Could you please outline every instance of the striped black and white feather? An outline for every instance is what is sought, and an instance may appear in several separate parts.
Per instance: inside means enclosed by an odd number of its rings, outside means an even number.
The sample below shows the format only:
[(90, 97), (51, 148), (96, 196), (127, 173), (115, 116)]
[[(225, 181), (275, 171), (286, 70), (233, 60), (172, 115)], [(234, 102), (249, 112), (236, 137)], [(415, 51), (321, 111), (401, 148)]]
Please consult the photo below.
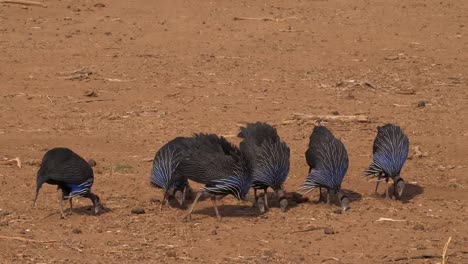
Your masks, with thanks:
[(192, 146), (189, 151), (189, 155), (179, 164), (180, 172), (191, 180), (205, 185), (203, 191), (216, 195), (226, 195), (231, 194), (240, 200), (244, 200), (251, 186), (252, 178), (251, 166), (248, 160), (237, 147), (230, 143), (223, 137), (212, 134), (197, 134), (193, 136)]
[(307, 162), (310, 167), (310, 171), (303, 186), (298, 189), (306, 193), (307, 193), (317, 188), (326, 188), (338, 192), (341, 188), (341, 184), (349, 166), (349, 162), (347, 152), (344, 145), (341, 141), (334, 137), (332, 133), (325, 126), (316, 126), (310, 138), (309, 147), (305, 154)]
[(155, 187), (163, 189), (166, 195), (174, 195), (174, 191), (179, 190), (183, 190), (188, 184), (188, 179), (179, 173), (177, 171), (178, 166), (185, 156), (190, 146), (190, 138), (177, 137), (164, 145), (155, 155), (150, 177), (150, 183)]
[(272, 188), (275, 190), (280, 190), (289, 173), (290, 165), (290, 150), (286, 143), (281, 140), (275, 128), (268, 124), (259, 122), (247, 124), (246, 128), (241, 126), (241, 130), (238, 136), (244, 139), (240, 144), (240, 149), (248, 158), (251, 163), (253, 172), (253, 178), (252, 187), (255, 189), (263, 189)]
[(408, 138), (400, 127), (392, 124), (387, 124), (381, 127), (378, 127), (378, 132), (373, 144), (373, 160), (370, 166), (365, 172), (366, 176), (378, 174), (388, 178), (398, 179), (400, 177), (400, 173), (407, 159), (409, 150), (409, 140)]

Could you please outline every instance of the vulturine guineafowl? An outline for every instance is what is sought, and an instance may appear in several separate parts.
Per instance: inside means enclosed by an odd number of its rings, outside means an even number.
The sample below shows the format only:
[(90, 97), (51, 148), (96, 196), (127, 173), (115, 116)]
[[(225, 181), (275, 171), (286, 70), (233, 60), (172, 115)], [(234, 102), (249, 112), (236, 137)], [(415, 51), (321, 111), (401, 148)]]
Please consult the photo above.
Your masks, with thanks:
[(392, 124), (387, 124), (381, 127), (378, 127), (378, 132), (373, 144), (373, 160), (369, 168), (365, 172), (365, 176), (377, 175), (378, 179), (376, 184), (375, 193), (377, 193), (379, 182), (385, 180), (386, 182), (386, 198), (389, 199), (389, 184), (388, 184), (390, 177), (394, 183), (394, 197), (398, 199), (402, 197), (405, 185), (403, 178), (401, 178), (400, 174), (408, 156), (409, 148), (409, 140), (408, 138), (400, 127)]
[[(267, 189), (272, 188), (275, 192), (280, 202), (280, 207), (283, 212), (286, 211), (288, 203), (283, 190), (283, 185), (288, 175), (290, 167), (290, 150), (286, 143), (281, 140), (275, 128), (265, 123), (258, 122), (248, 124), (240, 129), (239, 137), (244, 138), (240, 145), (240, 149), (248, 158), (252, 166), (253, 177), (252, 186), (254, 190), (255, 202), (259, 207), (260, 211), (263, 212), (269, 207), (267, 195)], [(264, 203), (258, 203), (257, 190), (264, 190)]]
[(237, 147), (230, 143), (223, 137), (212, 134), (197, 134), (193, 136), (192, 146), (190, 147), (188, 156), (179, 165), (180, 172), (191, 180), (205, 185), (198, 193), (185, 218), (190, 220), (192, 212), (197, 202), (202, 195), (206, 195), (210, 196), (214, 207), (217, 218), (221, 219), (217, 206), (216, 200), (230, 194), (240, 200), (244, 200), (251, 186), (252, 178), (251, 168), (248, 160)]
[(321, 189), (323, 188), (327, 189), (327, 197), (326, 202), (330, 205), (330, 194), (336, 195), (338, 198), (343, 212), (349, 208), (349, 198), (341, 192), (341, 185), (348, 168), (349, 162), (347, 152), (342, 142), (333, 136), (333, 135), (325, 126), (316, 126), (310, 138), (309, 147), (305, 154), (306, 159), (309, 166), (309, 173), (303, 186), (299, 190), (307, 193), (317, 188), (320, 190), (320, 201), (322, 201), (322, 196)]
[(186, 194), (189, 188), (187, 176), (181, 174), (177, 169), (180, 163), (187, 154), (188, 149), (191, 145), (190, 144), (191, 138), (177, 137), (161, 147), (155, 155), (150, 177), (150, 183), (155, 187), (163, 189), (164, 193), (160, 208), (161, 210), (165, 201), (169, 202), (170, 199), (175, 198), (181, 206), (184, 204)]
[(94, 175), (92, 167), (97, 163), (93, 160), (86, 161), (68, 148), (55, 148), (46, 152), (42, 160), (40, 168), (37, 174), (37, 182), (36, 193), (33, 207), (35, 207), (40, 189), (44, 183), (46, 183), (58, 186), (58, 198), (61, 218), (65, 217), (63, 210), (63, 200), (69, 200), (70, 208), (69, 214), (71, 214), (73, 208), (72, 199), (73, 197), (80, 196), (88, 198), (92, 201), (94, 208), (94, 213), (98, 214), (103, 210), (99, 196), (92, 193), (91, 190), (94, 180)]

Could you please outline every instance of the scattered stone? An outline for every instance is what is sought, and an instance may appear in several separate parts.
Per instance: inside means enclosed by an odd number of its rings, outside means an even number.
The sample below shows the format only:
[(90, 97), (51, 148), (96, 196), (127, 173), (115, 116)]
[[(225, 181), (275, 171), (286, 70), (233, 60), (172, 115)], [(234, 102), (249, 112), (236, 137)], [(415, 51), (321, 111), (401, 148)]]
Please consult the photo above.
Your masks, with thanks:
[(334, 115), (339, 115), (339, 112), (337, 111), (332, 111), (331, 114)]
[(217, 235), (217, 231), (215, 230), (214, 230), (210, 233), (213, 235)]
[(268, 250), (264, 250), (263, 255), (269, 258), (273, 257), (274, 253), (274, 251), (272, 250), (266, 249)]
[(176, 251), (172, 249), (171, 249), (167, 251), (166, 254), (167, 256), (172, 258), (176, 258)]
[(414, 230), (418, 230), (423, 231), (425, 230), (425, 227), (421, 224), (416, 224), (413, 228)]
[(77, 234), (81, 234), (82, 232), (83, 231), (79, 228), (73, 228), (72, 231), (72, 233)]
[(324, 233), (328, 235), (333, 234), (335, 234), (335, 231), (331, 228), (327, 227), (324, 229)]
[(10, 214), (10, 212), (6, 210), (2, 209), (0, 209), (0, 216), (6, 216)]
[(428, 156), (428, 152), (422, 152), (420, 148), (420, 146), (416, 146), (413, 148), (414, 154), (413, 152), (412, 158), (419, 158), (426, 157)]
[(139, 208), (133, 208), (131, 211), (132, 214), (145, 214), (145, 210), (143, 208), (137, 207)]
[(98, 96), (96, 92), (97, 91), (95, 91), (92, 89), (88, 89), (84, 94), (84, 96), (91, 97), (96, 97)]
[(96, 7), (101, 8), (106, 7), (106, 5), (102, 3), (97, 3), (93, 6)]
[(423, 108), (427, 106), (427, 102), (425, 101), (419, 101), (417, 105), (418, 108)]

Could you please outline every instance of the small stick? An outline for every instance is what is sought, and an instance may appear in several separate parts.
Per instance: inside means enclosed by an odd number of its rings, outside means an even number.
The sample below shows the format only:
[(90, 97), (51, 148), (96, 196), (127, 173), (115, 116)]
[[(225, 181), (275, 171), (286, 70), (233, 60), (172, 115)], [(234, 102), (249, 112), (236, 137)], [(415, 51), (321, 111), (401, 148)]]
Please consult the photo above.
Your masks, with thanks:
[(443, 250), (442, 257), (442, 264), (446, 264), (446, 255), (449, 244), (451, 241), (452, 237), (449, 237), (448, 240), (445, 245)]
[(0, 239), (14, 240), (27, 242), (36, 243), (56, 243), (59, 241), (55, 240), (43, 241), (38, 240), (30, 239), (19, 237), (13, 237), (0, 235)]
[(334, 257), (331, 257), (327, 258), (321, 261), (322, 263), (325, 262), (329, 261), (330, 260), (334, 260), (340, 262), (341, 262), (340, 259)]
[(53, 103), (53, 100), (48, 96), (50, 95), (46, 95), (47, 99), (52, 103)]
[(375, 221), (380, 222), (384, 221), (395, 222), (404, 222), (407, 220), (399, 220), (388, 218), (384, 218), (382, 217), (377, 220)]
[(255, 20), (268, 21), (272, 21), (276, 20), (274, 18), (266, 17), (257, 18), (249, 17), (234, 17), (234, 20)]
[(47, 6), (46, 4), (39, 2), (32, 1), (18, 0), (0, 0), (0, 3), (11, 4), (29, 5), (30, 6), (38, 6), (46, 8)]
[(312, 227), (304, 228), (306, 229), (292, 231), (291, 233), (297, 233), (306, 232), (313, 231), (317, 230), (324, 229), (324, 227), (320, 227), (310, 226)]
[(115, 101), (115, 99), (97, 99), (95, 100), (88, 100), (76, 101), (73, 103), (87, 103), (94, 102), (109, 101)]
[(424, 254), (420, 255), (407, 257), (399, 257), (392, 260), (394, 261), (408, 260), (423, 259), (427, 259), (438, 258), (441, 256), (430, 254)]
[(366, 123), (370, 122), (369, 118), (367, 116), (361, 115), (311, 115), (300, 113), (294, 113), (292, 117), (296, 119), (309, 120), (332, 121), (353, 121)]

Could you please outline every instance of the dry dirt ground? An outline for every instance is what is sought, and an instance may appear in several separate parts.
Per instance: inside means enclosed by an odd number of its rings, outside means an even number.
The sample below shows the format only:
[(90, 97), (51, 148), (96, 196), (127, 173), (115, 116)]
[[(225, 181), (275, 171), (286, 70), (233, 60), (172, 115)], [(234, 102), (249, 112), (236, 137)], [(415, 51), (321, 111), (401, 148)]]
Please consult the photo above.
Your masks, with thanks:
[[(45, 1), (47, 7), (0, 4), (0, 241), (0, 263), (434, 263), (440, 263), (444, 245), (450, 236), (446, 264), (468, 263), (467, 155), (468, 123), (468, 2), (464, 0), (290, 1), (161, 1), (143, 0), (117, 1)], [(304, 153), (315, 121), (295, 118), (293, 114), (328, 115), (333, 112), (343, 115), (366, 115), (370, 122), (323, 122), (346, 144), (351, 164), (343, 185), (352, 198), (352, 209), (344, 214), (337, 214), (334, 207), (316, 203), (318, 193), (309, 194), (310, 201), (295, 206), (283, 214), (276, 206), (262, 216), (248, 204), (226, 196), (220, 209), (224, 220), (217, 222), (209, 200), (201, 201), (190, 223), (180, 221), (185, 211), (176, 208), (159, 211), (160, 191), (149, 186), (150, 159), (162, 144), (176, 136), (202, 132), (218, 133), (237, 143), (238, 123), (261, 120), (275, 124), (280, 134), (291, 147), (291, 171), (285, 187), (293, 192), (303, 183), (307, 170)], [(104, 201), (107, 211), (99, 216), (90, 215), (90, 201), (81, 199), (74, 214), (64, 220), (59, 219), (55, 187), (46, 185), (40, 194), (38, 208), (32, 209), (37, 163), (48, 148), (65, 145), (86, 158), (94, 158), (98, 163), (94, 190)], [(378, 126), (388, 122), (399, 124), (409, 135), (412, 153), (402, 173), (409, 186), (402, 201), (387, 201), (372, 194), (376, 183), (361, 176), (371, 159), (372, 142)], [(4, 160), (17, 157), (24, 163), (21, 169)], [(138, 215), (130, 213), (134, 207), (143, 207), (147, 213)], [(325, 234), (324, 227), (332, 228), (335, 234)], [(376, 221), (381, 218), (390, 218), (397, 221)]]

